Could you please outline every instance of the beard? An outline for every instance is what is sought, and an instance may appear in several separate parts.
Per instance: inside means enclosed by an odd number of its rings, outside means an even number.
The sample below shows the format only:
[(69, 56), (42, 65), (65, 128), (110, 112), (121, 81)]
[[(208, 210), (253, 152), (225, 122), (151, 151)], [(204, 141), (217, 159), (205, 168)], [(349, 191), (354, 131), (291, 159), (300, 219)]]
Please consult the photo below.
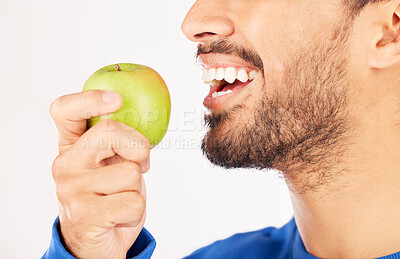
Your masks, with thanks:
[[(275, 169), (283, 173), (284, 178), (297, 185), (296, 189), (302, 191), (314, 189), (332, 179), (332, 169), (346, 149), (345, 134), (348, 130), (347, 124), (348, 118), (347, 104), (349, 80), (346, 74), (349, 32), (351, 27), (350, 21), (336, 27), (327, 39), (322, 39), (312, 47), (298, 49), (291, 59), (284, 62), (284, 70), (280, 87), (269, 87), (274, 81), (268, 79), (257, 99), (256, 105), (251, 108), (247, 107), (246, 102), (256, 97), (249, 94), (243, 102), (230, 109), (217, 114), (212, 113), (205, 115), (204, 119), (208, 130), (202, 142), (202, 151), (209, 161), (218, 166), (228, 168)], [(254, 51), (247, 51), (237, 45), (238, 51), (229, 50), (225, 54), (249, 52), (248, 58), (254, 56)], [(206, 50), (201, 48), (199, 54), (213, 53), (212, 46)], [(218, 53), (224, 53), (223, 48), (216, 43)], [(267, 78), (272, 78), (272, 74), (266, 74)]]

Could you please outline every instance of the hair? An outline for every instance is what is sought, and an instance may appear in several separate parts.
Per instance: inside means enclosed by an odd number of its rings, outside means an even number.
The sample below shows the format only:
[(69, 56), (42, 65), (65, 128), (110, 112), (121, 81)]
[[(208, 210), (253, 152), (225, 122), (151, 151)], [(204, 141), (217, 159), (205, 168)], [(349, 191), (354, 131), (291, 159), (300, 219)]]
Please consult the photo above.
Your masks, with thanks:
[(373, 4), (385, 1), (387, 0), (343, 0), (344, 5), (347, 7), (350, 12), (351, 16), (356, 16), (361, 12), (363, 8), (370, 4)]

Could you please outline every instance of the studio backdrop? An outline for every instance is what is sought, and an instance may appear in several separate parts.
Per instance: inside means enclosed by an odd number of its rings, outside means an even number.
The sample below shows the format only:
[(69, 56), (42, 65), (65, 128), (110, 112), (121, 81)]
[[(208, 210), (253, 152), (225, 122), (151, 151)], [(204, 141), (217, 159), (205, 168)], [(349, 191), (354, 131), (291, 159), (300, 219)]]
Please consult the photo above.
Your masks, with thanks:
[(271, 226), (281, 226), (292, 218), (292, 210), (286, 185), (276, 172), (243, 170), (228, 171), (211, 165), (202, 154), (200, 147), (205, 130), (202, 120), (205, 109), (201, 103), (210, 89), (201, 82), (201, 69), (194, 59), (196, 44), (187, 40), (180, 29), (184, 17), (194, 2), (193, 0), (112, 0), (59, 1), (49, 0), (0, 0), (0, 110), (0, 258), (39, 258), (48, 247), (53, 223), (57, 215), (57, 202), (51, 172), (51, 165), (58, 153), (56, 131), (49, 115), (49, 105), (58, 96), (81, 91), (86, 79), (99, 68), (118, 62), (143, 64), (152, 67), (162, 75), (170, 91), (172, 106), (169, 129), (162, 143), (151, 151), (151, 169), (145, 176), (147, 191), (147, 218), (145, 226), (157, 240), (154, 258), (180, 258), (200, 247), (239, 232), (245, 232)]

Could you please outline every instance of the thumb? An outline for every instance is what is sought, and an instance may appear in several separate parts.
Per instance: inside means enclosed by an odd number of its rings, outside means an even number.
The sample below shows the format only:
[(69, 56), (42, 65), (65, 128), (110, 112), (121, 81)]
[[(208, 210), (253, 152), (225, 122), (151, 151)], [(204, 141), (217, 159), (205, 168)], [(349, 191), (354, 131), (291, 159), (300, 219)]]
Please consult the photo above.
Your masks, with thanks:
[(60, 153), (74, 143), (86, 130), (87, 124), (86, 120), (96, 116), (109, 114), (118, 110), (122, 104), (122, 98), (120, 94), (111, 91), (93, 90), (62, 96), (56, 99), (50, 106), (50, 114), (54, 122), (58, 132), (58, 142)]

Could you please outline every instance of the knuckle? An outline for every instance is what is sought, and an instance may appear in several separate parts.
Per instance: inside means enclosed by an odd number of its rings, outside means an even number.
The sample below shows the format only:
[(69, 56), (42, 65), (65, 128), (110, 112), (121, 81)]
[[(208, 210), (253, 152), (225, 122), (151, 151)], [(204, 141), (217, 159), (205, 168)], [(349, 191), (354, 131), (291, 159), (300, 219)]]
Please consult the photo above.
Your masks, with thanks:
[(100, 129), (109, 130), (115, 130), (116, 128), (116, 124), (118, 123), (114, 120), (110, 119), (105, 119), (101, 121), (98, 124)]
[(86, 216), (87, 218), (87, 214), (86, 212), (88, 209), (89, 204), (83, 199), (81, 198), (77, 198), (73, 199), (69, 199), (67, 208), (70, 222), (74, 225), (80, 225), (84, 223)]
[(127, 197), (126, 201), (124, 201), (128, 204), (129, 212), (134, 218), (141, 219), (141, 218), (144, 214), (146, 207), (146, 202), (144, 198), (140, 193), (136, 192), (131, 192)]
[(56, 197), (59, 203), (61, 204), (65, 204), (66, 202), (66, 200), (62, 192), (62, 189), (56, 186)]
[(63, 157), (60, 153), (54, 160), (52, 164), (52, 176), (54, 181), (58, 181), (57, 180), (59, 176), (63, 170)]
[(81, 93), (83, 97), (86, 101), (102, 99), (103, 91), (101, 90), (86, 90), (88, 91), (81, 92)]
[(135, 175), (140, 175), (140, 168), (136, 163), (130, 162), (124, 162), (123, 165), (124, 170), (129, 173)]
[(138, 160), (140, 161), (144, 161), (148, 159), (150, 155), (150, 148), (144, 147), (139, 147), (138, 152)]
[(97, 132), (95, 133), (105, 138), (109, 137), (111, 132), (115, 132), (117, 129), (117, 128), (116, 124), (117, 122), (111, 119), (105, 119), (100, 121), (90, 130), (93, 130)]
[(128, 185), (132, 187), (134, 189), (138, 189), (136, 188), (139, 183), (141, 183), (141, 171), (139, 166), (135, 163), (129, 162), (125, 162), (123, 166), (123, 170), (124, 178), (127, 182), (128, 180)]
[(57, 198), (60, 203), (65, 204), (69, 203), (70, 200), (73, 200), (73, 198), (75, 191), (75, 186), (73, 183), (72, 178), (64, 176), (60, 176), (56, 182), (56, 194)]
[(94, 135), (103, 138), (106, 136), (107, 130), (107, 124), (106, 120), (101, 120), (92, 127), (89, 129), (88, 133), (92, 133), (88, 135)]
[(150, 154), (151, 146), (150, 142), (145, 136), (138, 132), (134, 133), (136, 134), (130, 136), (131, 142), (131, 147), (135, 149), (136, 155), (137, 156), (139, 160), (146, 160)]
[(100, 129), (105, 129), (107, 128), (109, 123), (111, 123), (111, 120), (105, 119), (107, 120), (102, 120), (98, 122), (95, 126), (96, 127)]
[(51, 104), (49, 110), (50, 115), (53, 119), (54, 121), (58, 116), (62, 101), (62, 97), (59, 97), (55, 99)]
[(151, 148), (151, 144), (148, 138), (143, 135), (142, 136), (139, 140), (140, 140), (139, 145), (140, 143), (139, 147), (144, 150), (144, 151), (149, 153)]
[(146, 201), (144, 197), (140, 194), (136, 192), (135, 193), (136, 195), (135, 199), (135, 203), (134, 203), (136, 208), (136, 212), (137, 211), (141, 213), (145, 213), (144, 212), (146, 208)]

